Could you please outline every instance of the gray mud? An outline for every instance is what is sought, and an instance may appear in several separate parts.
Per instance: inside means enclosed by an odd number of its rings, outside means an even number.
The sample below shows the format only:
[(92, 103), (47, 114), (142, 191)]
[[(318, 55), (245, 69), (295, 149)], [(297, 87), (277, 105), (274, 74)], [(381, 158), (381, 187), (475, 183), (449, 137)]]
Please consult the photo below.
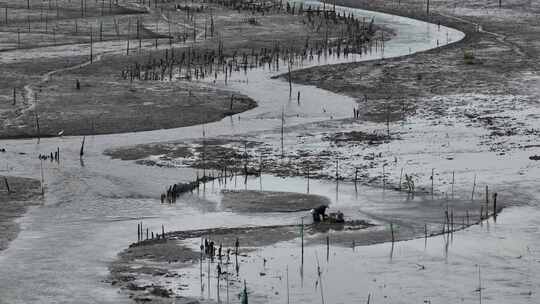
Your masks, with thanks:
[(310, 210), (321, 205), (330, 205), (330, 200), (324, 196), (285, 192), (261, 191), (246, 190), (234, 191), (222, 191), (223, 197), (221, 203), (222, 208), (237, 212), (294, 212)]
[[(0, 251), (6, 249), (11, 241), (15, 239), (19, 231), (19, 227), (15, 220), (24, 214), (29, 206), (36, 205), (41, 203), (40, 196), (41, 196), (40, 183), (38, 180), (33, 179), (9, 176), (0, 176), (0, 229), (2, 232), (0, 235)], [(6, 185), (6, 179), (9, 186), (9, 193)]]

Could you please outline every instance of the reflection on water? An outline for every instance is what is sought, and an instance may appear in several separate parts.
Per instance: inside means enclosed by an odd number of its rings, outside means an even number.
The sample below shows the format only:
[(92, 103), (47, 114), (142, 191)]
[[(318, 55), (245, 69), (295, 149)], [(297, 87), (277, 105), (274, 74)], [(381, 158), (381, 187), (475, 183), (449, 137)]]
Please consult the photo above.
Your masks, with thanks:
[[(285, 303), (290, 296), (290, 303), (312, 303), (321, 302), (320, 288), (317, 264), (321, 266), (325, 303), (366, 303), (368, 297), (375, 303), (475, 303), (479, 301), (478, 287), (482, 288), (482, 303), (536, 303), (535, 295), (539, 290), (540, 273), (539, 220), (540, 212), (537, 208), (521, 207), (504, 210), (496, 225), (491, 219), (482, 226), (478, 225), (453, 234), (453, 240), (445, 235), (429, 238), (426, 244), (424, 239), (359, 247), (354, 250), (333, 245), (330, 233), (330, 259), (321, 259), (326, 253), (326, 243), (306, 247), (303, 268), (300, 262), (299, 240), (281, 243), (258, 249), (241, 260), (241, 271), (231, 288), (235, 295), (239, 292), (240, 282), (247, 281), (248, 289), (253, 292), (253, 297), (266, 303)], [(201, 274), (191, 267), (182, 281), (190, 287), (180, 294), (199, 297), (197, 280)], [(195, 247), (198, 240), (185, 241)], [(217, 277), (212, 272), (210, 281), (215, 282)], [(215, 300), (217, 296), (215, 291), (208, 297)], [(487, 229), (488, 222), (493, 227), (497, 229)], [(478, 266), (482, 273), (479, 281)], [(179, 283), (172, 281), (169, 286)]]

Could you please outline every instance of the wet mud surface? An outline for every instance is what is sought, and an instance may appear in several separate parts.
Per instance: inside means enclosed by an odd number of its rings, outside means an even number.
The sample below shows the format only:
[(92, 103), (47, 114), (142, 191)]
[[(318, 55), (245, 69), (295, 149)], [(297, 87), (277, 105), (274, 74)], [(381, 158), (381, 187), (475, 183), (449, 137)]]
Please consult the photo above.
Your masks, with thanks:
[(330, 200), (321, 196), (296, 193), (262, 191), (244, 190), (245, 191), (222, 191), (223, 197), (221, 203), (222, 208), (238, 212), (290, 212), (307, 211), (322, 205), (330, 205)]
[(0, 236), (0, 251), (1, 251), (7, 248), (10, 242), (16, 238), (19, 231), (19, 225), (16, 223), (16, 219), (24, 215), (28, 207), (38, 205), (42, 203), (41, 190), (41, 186), (39, 181), (34, 179), (10, 176), (0, 176), (1, 185), (0, 192), (0, 228), (3, 232)]
[[(167, 303), (177, 300), (198, 303), (201, 299), (189, 299), (176, 295), (189, 286), (181, 284), (177, 290), (167, 289), (168, 284), (148, 283), (148, 281), (163, 279), (171, 281), (178, 280), (182, 281), (181, 269), (208, 262), (208, 265), (218, 263), (224, 268), (235, 267), (237, 273), (244, 262), (256, 253), (257, 248), (268, 246), (297, 238), (301, 230), (299, 225), (279, 225), (277, 226), (263, 226), (228, 228), (217, 228), (189, 231), (167, 232), (164, 238), (146, 240), (133, 244), (127, 249), (120, 253), (118, 260), (111, 265), (111, 284), (121, 287), (123, 291), (136, 301), (148, 301), (152, 303)], [(358, 231), (373, 225), (365, 221), (350, 221), (342, 224), (325, 223), (305, 225), (303, 230), (306, 238), (330, 231)], [(214, 242), (215, 253), (211, 254), (192, 247), (182, 241), (191, 239), (203, 241), (203, 239)], [(235, 244), (238, 239), (239, 246), (237, 256)]]
[[(55, 10), (57, 14), (44, 16), (38, 5), (31, 5), (29, 11), (21, 5), (10, 5), (11, 22), (0, 27), (4, 35), (4, 57), (1, 63), (4, 85), (0, 93), (4, 122), (0, 132), (1, 138), (36, 137), (41, 136), (107, 134), (183, 127), (211, 122), (254, 108), (256, 101), (226, 88), (213, 86), (210, 79), (224, 71), (227, 64), (217, 63), (217, 59), (234, 62), (235, 73), (239, 72), (242, 66), (248, 66), (238, 57), (250, 56), (250, 66), (257, 66), (253, 58), (263, 57), (262, 51), (278, 47), (282, 52), (309, 46), (313, 49), (344, 32), (339, 22), (326, 23), (324, 35), (319, 24), (315, 32), (315, 22), (319, 22), (320, 16), (312, 17), (308, 20), (291, 12), (277, 12), (273, 6), (266, 12), (255, 11), (250, 6), (229, 7), (216, 3), (191, 4), (184, 7), (175, 7), (176, 3), (161, 3), (159, 9), (130, 1), (121, 1), (101, 8), (100, 3), (88, 4), (79, 17), (75, 13), (78, 8), (73, 3), (65, 1), (64, 6)], [(49, 28), (43, 25), (43, 18), (50, 18), (54, 25)], [(209, 83), (192, 82), (206, 77)], [(253, 17), (245, 18), (244, 13), (253, 11)], [(28, 32), (17, 27), (23, 25), (28, 28)], [(207, 14), (212, 11), (211, 25)], [(208, 64), (211, 55), (213, 68)], [(31, 17), (23, 18), (30, 13)]]
[[(61, 236), (68, 250), (56, 252), (45, 246), (38, 262), (57, 257), (50, 267), (36, 267), (36, 277), (30, 278), (22, 271), (15, 271), (13, 282), (4, 281), (8, 299), (26, 299), (26, 292), (12, 287), (20, 282), (34, 282), (38, 275), (44, 279), (35, 285), (42, 299), (50, 297), (48, 292), (82, 299), (101, 268), (119, 250), (121, 255), (110, 263), (111, 278), (102, 283), (137, 302), (172, 303), (223, 302), (226, 287), (235, 303), (246, 279), (251, 303), (285, 302), (290, 278), (291, 296), (299, 303), (313, 303), (322, 297), (323, 276), (326, 300), (365, 302), (372, 294), (380, 301), (402, 303), (439, 301), (474, 301), (478, 299), (504, 303), (519, 301), (534, 303), (534, 299), (537, 264), (537, 185), (538, 166), (535, 162), (538, 111), (534, 101), (538, 79), (535, 70), (535, 19), (513, 1), (501, 13), (490, 3), (453, 3), (435, 0), (431, 20), (466, 31), (466, 40), (412, 56), (369, 62), (325, 66), (292, 72), (294, 83), (311, 84), (353, 98), (359, 115), (354, 118), (333, 117), (332, 109), (340, 105), (303, 97), (309, 90), (302, 86), (302, 100), (286, 99), (280, 115), (278, 107), (258, 115), (274, 122), (258, 120), (250, 127), (266, 123), (268, 127), (229, 136), (202, 135), (206, 129), (202, 125), (194, 139), (147, 144), (161, 137), (132, 140), (146, 144), (119, 148), (115, 141), (107, 156), (151, 166), (138, 166), (101, 156), (104, 147), (91, 149), (85, 165), (70, 168), (50, 185), (57, 188), (51, 200), (75, 210), (75, 221), (60, 217), (58, 230), (32, 228), (5, 259), (7, 272), (20, 267), (32, 268), (34, 259), (24, 254), (43, 232), (41, 245)], [(144, 130), (181, 125), (176, 110), (211, 111), (217, 120), (230, 110), (228, 90), (216, 89), (195, 107), (191, 98), (207, 91), (209, 83), (185, 83), (180, 72), (177, 89), (164, 92), (167, 79), (127, 82), (117, 70), (115, 53), (102, 57), (91, 69), (61, 71), (42, 86), (54, 98), (43, 105), (43, 131), (64, 128), (67, 134), (107, 133), (133, 129)], [(225, 41), (249, 53), (252, 47), (272, 47), (276, 36), (291, 38), (291, 45), (305, 42), (289, 32), (304, 28), (300, 21), (284, 28), (291, 16), (269, 17), (232, 24)], [(283, 205), (286, 198), (304, 200), (304, 190), (330, 199), (332, 207), (345, 212), (347, 225), (312, 225), (306, 212), (290, 212), (268, 205), (268, 198)], [(226, 171), (234, 176), (212, 194), (214, 183), (184, 196), (174, 204), (159, 204), (158, 195), (163, 186), (206, 174), (218, 176)], [(73, 119), (79, 129), (56, 126), (46, 120), (56, 103), (67, 109), (67, 99), (76, 99), (73, 78), (81, 79), (81, 90), (90, 93)], [(353, 4), (426, 20), (423, 1), (392, 3), (373, 1)], [(203, 237), (232, 250), (238, 237), (241, 250), (229, 262), (202, 255), (199, 248)], [(155, 239), (139, 241), (124, 250), (134, 238), (134, 225), (142, 218)], [(132, 60), (141, 62), (151, 56), (164, 59), (163, 49), (137, 55), (135, 39)], [(301, 105), (316, 103), (318, 119), (295, 124), (310, 109)], [(60, 271), (74, 266), (86, 269), (88, 278), (73, 282), (74, 275)], [(123, 114), (143, 112), (161, 119), (131, 122)], [(98, 102), (112, 103), (101, 89), (118, 91), (119, 109)], [(30, 109), (25, 128), (12, 124), (19, 132), (32, 133), (35, 116)], [(301, 243), (299, 219), (305, 218), (305, 255), (300, 253)], [(91, 96), (98, 96), (97, 107), (113, 114), (100, 121)], [(82, 204), (61, 190), (69, 187), (78, 191)], [(160, 236), (163, 221), (179, 230)], [(87, 227), (93, 220), (92, 207), (99, 211), (99, 222)], [(109, 71), (102, 79), (94, 74), (96, 68)], [(11, 90), (4, 90), (5, 107), (9, 104)], [(477, 279), (476, 267), (482, 266), (483, 281)], [(127, 70), (135, 62), (117, 61)], [(8, 265), (20, 257), (27, 265)], [(148, 99), (158, 95), (164, 107)], [(245, 97), (243, 107), (253, 107), (251, 99)], [(338, 101), (350, 100), (342, 95), (330, 95)], [(74, 289), (66, 295), (60, 282)], [(484, 26), (479, 32), (470, 22), (478, 22)], [(225, 276), (218, 276), (217, 265), (225, 269)], [(78, 140), (71, 149), (73, 155), (78, 154)], [(176, 105), (175, 93), (182, 97), (182, 105)], [(189, 122), (197, 125), (215, 119), (209, 116), (208, 120)], [(231, 129), (240, 116), (230, 117)], [(125, 48), (124, 40), (111, 50)], [(145, 98), (130, 102), (138, 93)], [(254, 172), (243, 182), (245, 171)], [(498, 220), (493, 215), (505, 207)], [(190, 138), (189, 131), (177, 137)], [(162, 35), (168, 25), (161, 23)], [(221, 97), (216, 106), (213, 95)], [(499, 194), (496, 206), (493, 193)], [(298, 193), (283, 195), (284, 190)], [(233, 206), (224, 212), (220, 207)], [(535, 4), (526, 9), (536, 11)]]

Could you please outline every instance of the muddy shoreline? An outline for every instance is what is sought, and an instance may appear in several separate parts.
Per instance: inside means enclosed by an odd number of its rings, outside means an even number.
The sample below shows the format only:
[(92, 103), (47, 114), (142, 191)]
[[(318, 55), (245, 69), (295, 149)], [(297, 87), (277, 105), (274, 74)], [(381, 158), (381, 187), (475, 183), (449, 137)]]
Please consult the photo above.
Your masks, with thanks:
[[(313, 17), (282, 11), (259, 12), (243, 6), (237, 9), (211, 2), (195, 8), (177, 9), (172, 3), (162, 4), (162, 10), (170, 9), (178, 20), (172, 23), (160, 13), (149, 8), (142, 13), (140, 6), (136, 11), (116, 5), (103, 16), (96, 48), (104, 51), (95, 53), (93, 58), (66, 53), (63, 59), (75, 61), (77, 65), (64, 67), (65, 63), (48, 57), (22, 58), (16, 63), (2, 63), (2, 73), (8, 81), (0, 93), (0, 100), (7, 101), (0, 110), (5, 120), (0, 129), (0, 138), (25, 138), (42, 136), (108, 134), (175, 128), (214, 122), (256, 107), (256, 101), (226, 88), (219, 88), (210, 81), (190, 81), (201, 77), (210, 79), (227, 69), (234, 67), (236, 74), (253, 59), (267, 56), (266, 51), (277, 47), (283, 53), (311, 45), (312, 49), (335, 39), (340, 32), (339, 20), (327, 25), (326, 37), (310, 23), (318, 22), (320, 16)], [(76, 39), (73, 46), (87, 52), (86, 40), (71, 28), (70, 22), (78, 23), (68, 7), (61, 20), (66, 40)], [(190, 10), (197, 14), (213, 11), (212, 30), (207, 23), (196, 25), (193, 34), (187, 31), (185, 22), (191, 22)], [(155, 28), (143, 25), (135, 38), (130, 15), (136, 12), (137, 19), (156, 24)], [(53, 41), (47, 32), (45, 38), (50, 39), (48, 47), (62, 49), (61, 41)], [(85, 19), (79, 26), (84, 27), (99, 26)], [(386, 37), (392, 36), (389, 31), (370, 25), (370, 31), (387, 31)], [(247, 12), (254, 14), (249, 23), (242, 14)], [(26, 49), (21, 48), (9, 51), (9, 57)], [(168, 22), (169, 34), (164, 33), (166, 27), (159, 22)], [(89, 7), (91, 15), (101, 8)], [(134, 40), (126, 46), (122, 45), (124, 39)], [(215, 68), (207, 64), (210, 55)], [(220, 57), (219, 61), (229, 62), (217, 64), (216, 51)], [(170, 37), (171, 25), (176, 33)], [(219, 30), (219, 38), (214, 32), (214, 27)], [(246, 62), (240, 62), (240, 54)], [(27, 39), (23, 32), (22, 41)]]
[[(297, 238), (299, 234), (299, 225), (277, 225), (275, 226), (261, 226), (230, 228), (216, 228), (188, 231), (177, 231), (164, 233), (166, 235), (131, 244), (129, 248), (120, 253), (118, 259), (110, 265), (110, 283), (121, 288), (123, 292), (136, 301), (144, 301), (154, 303), (171, 303), (175, 301), (186, 301), (192, 303), (200, 303), (197, 299), (184, 297), (176, 294), (183, 288), (174, 291), (158, 284), (149, 284), (140, 277), (165, 277), (173, 279), (181, 279), (182, 274), (178, 272), (184, 268), (208, 262), (215, 263), (230, 267), (236, 266), (236, 273), (242, 267), (242, 263), (248, 258), (260, 247), (268, 246)], [(369, 228), (373, 224), (363, 221), (350, 221), (343, 224), (332, 224), (304, 225), (305, 238), (330, 231), (357, 231)], [(187, 246), (182, 241), (192, 239), (201, 239), (203, 238), (215, 243), (216, 252), (213, 256)], [(238, 255), (235, 254), (235, 240), (239, 240)]]
[[(361, 220), (348, 220), (343, 224), (333, 223), (305, 224), (301, 230), (299, 225), (250, 226), (231, 228), (215, 228), (195, 230), (151, 233), (151, 237), (132, 244), (118, 255), (118, 259), (111, 264), (109, 283), (118, 287), (133, 300), (154, 303), (171, 303), (175, 300), (198, 303), (199, 299), (181, 296), (183, 289), (196, 287), (183, 283), (176, 290), (166, 287), (176, 280), (185, 281), (183, 270), (201, 265), (201, 283), (206, 280), (206, 264), (213, 269), (218, 266), (229, 269), (230, 273), (224, 273), (225, 276), (236, 274), (230, 283), (231, 288), (238, 289), (241, 285), (237, 274), (243, 270), (243, 264), (258, 257), (258, 251), (271, 247), (278, 247), (281, 242), (300, 242), (300, 231), (304, 231), (303, 238), (307, 251), (312, 246), (323, 246), (328, 243), (330, 234), (331, 247), (352, 248), (389, 242), (398, 242), (411, 240), (417, 238), (425, 238), (426, 245), (429, 238), (443, 235), (449, 243), (453, 238), (453, 234), (474, 225), (481, 225), (497, 215), (489, 211), (485, 215), (466, 209), (471, 203), (453, 202), (451, 211), (446, 211), (447, 222), (437, 223), (437, 216), (431, 217), (427, 231), (421, 225), (394, 220), (392, 229)], [(199, 244), (203, 249), (204, 240), (214, 242), (216, 250), (215, 255), (210, 255), (203, 250), (199, 250)], [(497, 206), (496, 214), (503, 210), (504, 204)], [(239, 241), (239, 254), (235, 255), (236, 250), (235, 243)]]
[(0, 235), (0, 251), (4, 250), (8, 247), (10, 242), (16, 238), (19, 231), (19, 226), (16, 222), (17, 218), (23, 216), (28, 207), (41, 204), (42, 202), (40, 181), (34, 179), (9, 176), (0, 176), (1, 185), (0, 190), (0, 228), (2, 232)]

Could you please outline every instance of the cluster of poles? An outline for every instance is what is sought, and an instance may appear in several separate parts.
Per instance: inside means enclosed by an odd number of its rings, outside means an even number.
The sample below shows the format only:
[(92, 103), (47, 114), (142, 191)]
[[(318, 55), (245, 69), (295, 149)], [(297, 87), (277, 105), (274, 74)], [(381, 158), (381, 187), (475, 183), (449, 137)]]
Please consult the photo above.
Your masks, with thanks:
[[(280, 63), (286, 65), (301, 64), (306, 60), (314, 60), (315, 56), (319, 61), (322, 56), (334, 55), (339, 56), (347, 56), (351, 53), (364, 53), (373, 48), (372, 37), (374, 30), (374, 21), (367, 23), (365, 19), (360, 19), (351, 14), (347, 15), (334, 11), (309, 8), (305, 10), (301, 7), (297, 10), (297, 14), (306, 16), (313, 30), (325, 39), (311, 39), (306, 37), (304, 45), (300, 47), (284, 46), (276, 41), (273, 47), (256, 49), (252, 47), (251, 52), (239, 52), (234, 50), (225, 55), (223, 37), (218, 34), (217, 49), (201, 49), (189, 48), (185, 50), (179, 51), (172, 47), (166, 50), (160, 58), (153, 58), (151, 54), (145, 59), (131, 63), (121, 71), (122, 78), (132, 80), (163, 80), (176, 78), (193, 79), (217, 78), (218, 74), (224, 74), (226, 83), (233, 71), (244, 71), (244, 74), (248, 69), (267, 66), (271, 69), (279, 70)], [(210, 35), (214, 36), (214, 21), (213, 14), (210, 18)], [(237, 9), (254, 9), (249, 6), (242, 6)], [(384, 37), (381, 37), (380, 47), (384, 47)], [(294, 14), (294, 6), (286, 12)], [(190, 16), (193, 20), (193, 10), (186, 10), (192, 12)], [(205, 38), (207, 30), (206, 21), (205, 22)], [(375, 40), (375, 48), (379, 47)], [(198, 36), (194, 33), (194, 39)], [(226, 3), (237, 3), (232, 1)], [(192, 27), (195, 32), (196, 27)]]

